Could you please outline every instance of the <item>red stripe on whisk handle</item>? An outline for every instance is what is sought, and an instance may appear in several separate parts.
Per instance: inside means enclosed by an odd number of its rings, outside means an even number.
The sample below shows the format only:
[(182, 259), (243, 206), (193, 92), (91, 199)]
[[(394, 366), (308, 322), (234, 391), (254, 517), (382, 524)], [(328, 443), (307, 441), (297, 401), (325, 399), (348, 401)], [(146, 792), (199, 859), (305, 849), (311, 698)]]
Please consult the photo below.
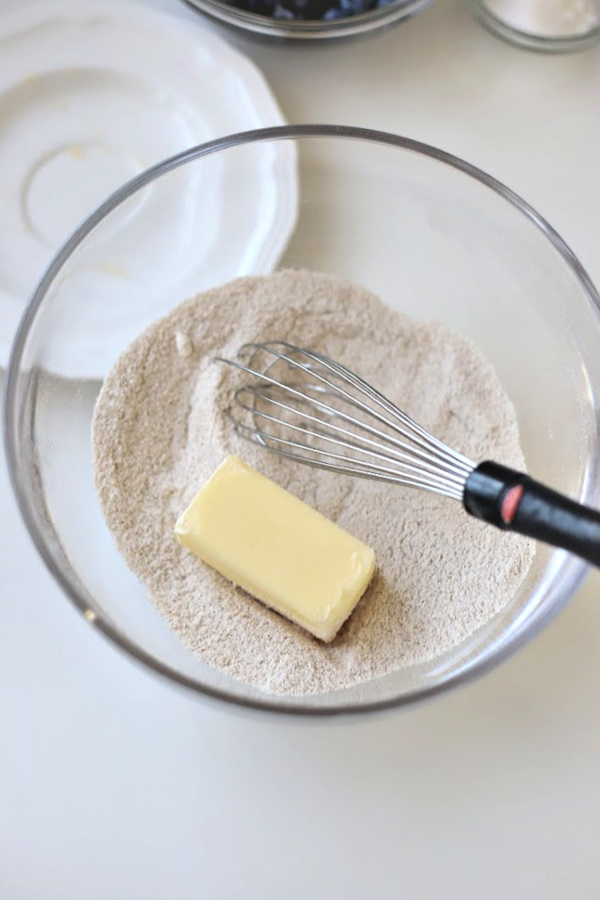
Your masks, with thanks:
[(514, 531), (570, 551), (596, 566), (600, 566), (600, 515), (598, 511), (582, 505), (532, 479), (525, 474), (493, 462), (486, 461), (475, 468), (466, 480), (463, 495), (463, 504), (468, 513), (502, 529)]
[(506, 525), (510, 525), (515, 517), (524, 492), (524, 486), (520, 484), (508, 489), (505, 494), (501, 504), (501, 516), (503, 521)]

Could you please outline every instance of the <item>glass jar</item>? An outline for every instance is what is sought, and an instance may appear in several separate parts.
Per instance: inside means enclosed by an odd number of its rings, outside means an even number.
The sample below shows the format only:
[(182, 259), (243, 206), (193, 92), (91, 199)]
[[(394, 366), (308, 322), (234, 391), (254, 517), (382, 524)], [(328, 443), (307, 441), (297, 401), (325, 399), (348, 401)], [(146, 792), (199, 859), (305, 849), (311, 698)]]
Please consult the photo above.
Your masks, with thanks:
[(508, 41), (530, 49), (546, 51), (572, 51), (584, 48), (600, 40), (600, 0), (468, 0), (476, 15), (487, 28)]

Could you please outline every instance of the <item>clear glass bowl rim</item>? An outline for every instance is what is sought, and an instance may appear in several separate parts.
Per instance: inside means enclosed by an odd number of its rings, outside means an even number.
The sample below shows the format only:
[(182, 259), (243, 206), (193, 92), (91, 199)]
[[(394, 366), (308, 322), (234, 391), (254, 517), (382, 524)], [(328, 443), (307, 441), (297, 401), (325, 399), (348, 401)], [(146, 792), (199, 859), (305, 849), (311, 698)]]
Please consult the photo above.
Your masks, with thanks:
[[(516, 193), (489, 174), (456, 156), (426, 143), (386, 132), (350, 126), (313, 124), (269, 127), (228, 135), (190, 148), (158, 163), (136, 176), (114, 192), (84, 221), (59, 250), (43, 275), (24, 311), (12, 347), (4, 390), (3, 434), (10, 481), (22, 519), (36, 548), (49, 571), (78, 611), (120, 649), (152, 671), (198, 695), (242, 707), (287, 715), (301, 715), (310, 717), (367, 713), (413, 703), (478, 676), (499, 664), (540, 631), (566, 604), (580, 585), (588, 569), (582, 561), (566, 555), (553, 575), (554, 598), (546, 603), (530, 621), (520, 621), (462, 669), (429, 686), (415, 688), (399, 696), (357, 704), (333, 703), (309, 709), (300, 703), (280, 704), (276, 695), (259, 700), (239, 697), (186, 676), (156, 659), (98, 614), (90, 616), (89, 604), (60, 568), (38, 527), (29, 505), (19, 466), (19, 427), (18, 384), (28, 336), (48, 291), (62, 268), (76, 249), (103, 219), (141, 188), (171, 171), (210, 154), (248, 144), (271, 141), (319, 138), (359, 140), (408, 151), (434, 160), (461, 172), (492, 190), (527, 218), (549, 241), (571, 270), (596, 314), (600, 316), (600, 296), (584, 267), (550, 223)], [(581, 501), (592, 504), (600, 502), (600, 445), (596, 441), (588, 460), (587, 477)]]

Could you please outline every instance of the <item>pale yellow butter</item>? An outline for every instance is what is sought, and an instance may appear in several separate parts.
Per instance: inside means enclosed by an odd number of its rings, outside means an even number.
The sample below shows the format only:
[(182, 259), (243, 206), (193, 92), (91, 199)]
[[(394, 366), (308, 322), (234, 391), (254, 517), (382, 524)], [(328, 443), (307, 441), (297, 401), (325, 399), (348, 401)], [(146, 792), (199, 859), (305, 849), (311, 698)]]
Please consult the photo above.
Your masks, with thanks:
[(306, 629), (324, 641), (331, 641), (366, 589), (374, 570), (374, 552), (366, 545), (236, 457), (228, 456), (176, 522), (175, 533), (179, 541), (206, 563), (270, 607)]

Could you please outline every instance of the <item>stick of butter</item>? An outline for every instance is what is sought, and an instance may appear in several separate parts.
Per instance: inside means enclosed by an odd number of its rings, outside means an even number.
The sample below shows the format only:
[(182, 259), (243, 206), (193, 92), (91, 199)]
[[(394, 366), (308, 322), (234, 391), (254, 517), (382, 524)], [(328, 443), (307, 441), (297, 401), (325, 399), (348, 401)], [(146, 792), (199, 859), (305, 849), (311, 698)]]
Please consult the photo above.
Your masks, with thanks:
[(206, 563), (253, 596), (324, 641), (331, 641), (366, 589), (374, 570), (374, 551), (300, 500), (234, 456), (227, 456), (176, 523), (175, 533), (179, 541)]

